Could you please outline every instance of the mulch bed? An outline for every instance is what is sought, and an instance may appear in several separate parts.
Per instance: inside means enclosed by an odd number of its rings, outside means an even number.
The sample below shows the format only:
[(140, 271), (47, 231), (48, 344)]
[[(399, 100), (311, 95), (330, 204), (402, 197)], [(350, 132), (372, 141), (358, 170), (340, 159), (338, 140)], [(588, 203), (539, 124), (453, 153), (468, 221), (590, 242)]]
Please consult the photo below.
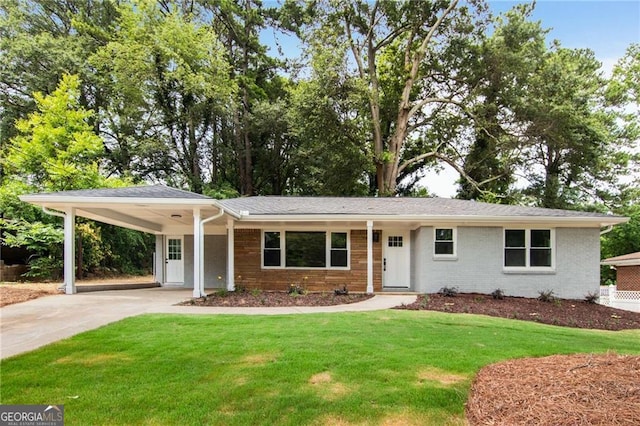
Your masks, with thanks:
[(640, 313), (616, 309), (579, 300), (557, 299), (551, 302), (544, 302), (537, 299), (514, 297), (505, 297), (500, 300), (488, 295), (468, 293), (459, 293), (454, 297), (447, 297), (441, 294), (420, 295), (414, 304), (400, 306), (395, 309), (428, 310), (455, 313), (464, 313), (479, 314), (512, 319), (532, 321), (554, 325), (590, 329), (616, 330), (631, 329), (640, 329)]
[(13, 284), (11, 285), (4, 285), (0, 286), (0, 307), (35, 299), (41, 297), (51, 295), (64, 293), (60, 290), (58, 290), (58, 284)]
[(358, 293), (350, 293), (346, 295), (336, 295), (333, 293), (319, 293), (291, 294), (281, 291), (239, 291), (235, 292), (221, 292), (208, 295), (204, 298), (193, 299), (180, 303), (180, 305), (210, 306), (231, 307), (277, 307), (300, 306), (328, 306), (354, 303), (363, 301), (372, 297), (374, 295)]
[(597, 355), (557, 355), (541, 358), (517, 359), (487, 366), (480, 370), (472, 385), (466, 408), (467, 419), (471, 425), (633, 425), (640, 425), (640, 356), (620, 356), (615, 354)]

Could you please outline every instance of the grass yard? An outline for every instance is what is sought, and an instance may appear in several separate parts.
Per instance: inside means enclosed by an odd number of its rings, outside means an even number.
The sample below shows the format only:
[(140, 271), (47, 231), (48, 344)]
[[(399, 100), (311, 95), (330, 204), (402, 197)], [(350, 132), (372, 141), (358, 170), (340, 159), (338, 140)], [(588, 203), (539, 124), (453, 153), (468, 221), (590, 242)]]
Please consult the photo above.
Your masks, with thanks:
[(274, 316), (188, 316), (146, 315), (127, 319), (0, 363), (1, 404), (64, 404), (66, 425), (110, 424), (185, 425), (218, 424), (222, 425), (379, 424), (464, 424), (464, 406), (474, 374), (484, 365), (511, 358), (582, 352), (591, 353), (615, 351), (621, 354), (640, 354), (640, 330), (614, 332), (574, 329), (490, 317), (418, 311), (379, 311), (381, 312)]

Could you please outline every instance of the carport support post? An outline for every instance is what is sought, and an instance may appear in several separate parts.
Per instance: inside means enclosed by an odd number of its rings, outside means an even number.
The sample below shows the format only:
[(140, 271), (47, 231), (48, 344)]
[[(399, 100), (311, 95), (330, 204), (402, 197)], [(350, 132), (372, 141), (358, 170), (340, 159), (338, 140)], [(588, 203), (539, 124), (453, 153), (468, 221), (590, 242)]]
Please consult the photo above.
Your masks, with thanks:
[(227, 225), (227, 288), (228, 291), (235, 291), (235, 283), (234, 278), (235, 274), (234, 259), (235, 246), (234, 237), (234, 222), (232, 218), (228, 218)]
[(193, 208), (193, 214), (194, 240), (193, 277), (194, 275), (193, 292), (193, 297), (197, 298), (205, 296), (204, 291), (204, 270), (203, 253), (204, 249), (203, 238), (203, 225), (201, 221), (200, 208)]
[(68, 294), (76, 294), (75, 275), (75, 208), (66, 208), (64, 216), (64, 272), (63, 270), (65, 293)]
[(367, 221), (367, 287), (366, 292), (371, 295), (374, 291), (373, 286), (373, 221)]

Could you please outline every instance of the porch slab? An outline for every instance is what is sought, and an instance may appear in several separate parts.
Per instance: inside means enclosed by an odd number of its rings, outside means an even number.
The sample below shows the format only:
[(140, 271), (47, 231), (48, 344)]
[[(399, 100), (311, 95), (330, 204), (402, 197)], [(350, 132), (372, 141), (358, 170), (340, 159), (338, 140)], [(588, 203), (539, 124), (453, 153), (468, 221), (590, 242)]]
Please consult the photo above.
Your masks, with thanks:
[(35, 349), (72, 336), (128, 317), (147, 313), (276, 315), (330, 312), (365, 311), (388, 309), (403, 303), (407, 304), (415, 302), (416, 295), (394, 295), (380, 294), (363, 302), (345, 305), (314, 307), (242, 308), (184, 306), (174, 306), (179, 302), (190, 299), (192, 295), (192, 289), (147, 288), (145, 289), (102, 291), (70, 295), (54, 295), (0, 308), (0, 355), (2, 359)]

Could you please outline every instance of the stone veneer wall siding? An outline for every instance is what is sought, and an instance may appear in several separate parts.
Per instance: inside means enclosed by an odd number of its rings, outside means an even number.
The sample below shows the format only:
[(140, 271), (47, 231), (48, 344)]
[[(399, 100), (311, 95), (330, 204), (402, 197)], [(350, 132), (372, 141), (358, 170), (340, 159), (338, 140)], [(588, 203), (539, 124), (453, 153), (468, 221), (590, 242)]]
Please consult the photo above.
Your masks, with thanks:
[[(367, 235), (366, 230), (350, 230), (350, 270), (314, 269), (262, 269), (261, 234), (260, 229), (235, 229), (235, 281), (236, 287), (243, 286), (249, 289), (258, 288), (264, 290), (288, 290), (291, 284), (302, 285), (309, 291), (331, 291), (346, 285), (350, 292), (365, 292), (367, 284)], [(373, 255), (374, 291), (382, 291), (382, 249), (380, 241), (373, 243)]]
[(633, 265), (629, 266), (617, 266), (617, 281), (616, 286), (617, 290), (634, 291), (640, 291), (640, 265)]

